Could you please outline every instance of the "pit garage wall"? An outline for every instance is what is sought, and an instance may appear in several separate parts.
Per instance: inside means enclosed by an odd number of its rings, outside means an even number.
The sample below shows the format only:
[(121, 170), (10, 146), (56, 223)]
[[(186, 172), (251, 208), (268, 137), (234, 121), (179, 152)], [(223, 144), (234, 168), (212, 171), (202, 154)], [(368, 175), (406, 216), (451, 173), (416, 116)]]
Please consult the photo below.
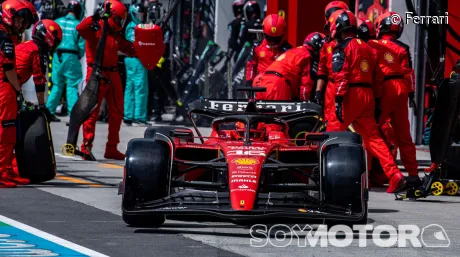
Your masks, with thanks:
[[(413, 62), (413, 68), (415, 68), (415, 58), (416, 58), (414, 50), (415, 48), (416, 29), (416, 25), (412, 23), (405, 23), (403, 33), (400, 39), (403, 43), (407, 44), (410, 48), (411, 53)], [(389, 10), (399, 13), (403, 18), (405, 22), (406, 19), (406, 14), (407, 10), (405, 0), (389, 0)], [(414, 141), (416, 139), (415, 134), (415, 127), (416, 119), (413, 114), (413, 110), (409, 108), (409, 118), (411, 126), (411, 134)], [(382, 0), (369, 0), (371, 1), (375, 1), (374, 4), (378, 4), (377, 3)], [(418, 0), (413, 1), (415, 7)], [(420, 88), (417, 84), (415, 88)], [(416, 72), (416, 76), (419, 71), (414, 71)], [(425, 71), (420, 71), (423, 72)]]
[[(405, 22), (406, 18), (406, 14), (407, 10), (405, 0), (356, 0), (355, 13), (361, 18), (366, 18), (374, 20), (381, 14), (386, 11), (393, 11), (399, 13), (403, 18)], [(404, 30), (400, 40), (409, 46), (411, 53), (413, 62), (413, 66), (415, 69), (415, 51), (414, 53), (415, 45), (416, 31), (416, 27), (413, 23), (405, 24)], [(415, 133), (416, 129), (416, 119), (413, 114), (413, 110), (409, 108), (409, 118), (411, 126), (411, 134), (413, 139), (416, 139)], [(413, 1), (415, 7), (420, 0)], [(416, 75), (420, 71), (416, 71)], [(416, 86), (417, 89), (421, 86)], [(459, 0), (452, 0), (457, 1)]]
[[(267, 0), (267, 14), (278, 13), (281, 9), (285, 13), (287, 25), (287, 35), (286, 37), (290, 44), (297, 46), (301, 45), (308, 34), (317, 31), (322, 32), (325, 24), (324, 9), (331, 0), (271, 0)], [(349, 4), (350, 0), (342, 0), (348, 4)], [(314, 4), (311, 2), (314, 1)]]

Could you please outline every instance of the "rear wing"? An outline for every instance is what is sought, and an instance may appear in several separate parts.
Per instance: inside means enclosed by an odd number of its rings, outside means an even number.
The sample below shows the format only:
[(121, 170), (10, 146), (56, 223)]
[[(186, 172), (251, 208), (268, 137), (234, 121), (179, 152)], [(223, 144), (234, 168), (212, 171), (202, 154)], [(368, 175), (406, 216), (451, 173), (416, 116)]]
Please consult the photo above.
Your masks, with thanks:
[[(191, 112), (200, 113), (207, 112), (211, 113), (232, 114), (244, 114), (248, 103), (248, 99), (234, 100), (225, 100), (203, 99), (199, 99), (189, 104), (189, 109)], [(283, 114), (306, 113), (321, 115), (322, 111), (322, 107), (321, 106), (311, 102), (269, 101), (256, 101), (255, 103), (257, 111), (261, 113), (268, 113), (266, 112)]]

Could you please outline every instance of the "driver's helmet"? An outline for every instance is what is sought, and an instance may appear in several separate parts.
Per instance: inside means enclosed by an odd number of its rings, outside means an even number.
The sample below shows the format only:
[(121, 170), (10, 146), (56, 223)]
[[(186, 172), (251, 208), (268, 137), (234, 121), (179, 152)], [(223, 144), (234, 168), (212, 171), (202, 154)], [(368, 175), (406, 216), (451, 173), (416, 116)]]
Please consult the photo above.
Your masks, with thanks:
[[(253, 124), (250, 129), (250, 137), (251, 141), (256, 141), (260, 142), (265, 140), (266, 132), (266, 131), (265, 127), (261, 127), (257, 124)], [(236, 122), (235, 127), (235, 131), (234, 136), (236, 140), (244, 140), (246, 132), (246, 126), (244, 123), (240, 122)]]

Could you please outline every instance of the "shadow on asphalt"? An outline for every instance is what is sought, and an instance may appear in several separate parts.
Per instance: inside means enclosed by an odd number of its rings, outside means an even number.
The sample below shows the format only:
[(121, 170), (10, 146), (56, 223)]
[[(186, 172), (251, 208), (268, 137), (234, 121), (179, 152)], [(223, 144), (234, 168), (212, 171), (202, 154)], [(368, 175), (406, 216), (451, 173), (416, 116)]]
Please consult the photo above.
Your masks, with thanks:
[[(434, 203), (451, 204), (459, 204), (459, 202), (457, 201), (448, 201), (440, 200), (424, 199), (419, 199), (415, 201), (408, 201), (411, 202), (428, 203)], [(438, 196), (430, 196), (433, 197), (440, 197)]]
[(166, 223), (162, 225), (162, 227), (169, 228), (234, 228), (239, 226), (232, 224), (224, 225), (220, 224), (218, 225), (208, 224), (204, 224), (186, 223)]
[[(193, 230), (188, 229), (184, 230), (176, 229), (148, 228), (136, 229), (133, 233), (158, 234), (175, 234), (179, 235), (183, 234), (196, 235), (213, 236), (217, 236), (239, 238), (253, 238), (258, 236), (266, 236), (270, 233), (270, 238), (279, 238), (280, 234), (279, 233), (283, 232), (283, 238), (288, 239), (295, 239), (299, 237), (301, 238), (305, 238), (311, 230), (306, 227), (303, 231), (299, 230), (293, 230), (289, 227), (279, 226), (271, 230), (267, 225), (267, 229), (262, 231), (257, 232), (253, 230), (252, 235), (249, 228), (241, 228), (240, 233), (234, 232), (209, 231)], [(356, 239), (365, 238), (369, 240), (373, 238), (374, 230), (366, 230), (361, 233), (358, 231), (353, 231), (353, 238)], [(389, 239), (391, 236), (388, 231), (377, 231), (379, 234), (381, 239)], [(342, 232), (336, 232), (338, 233), (334, 236), (338, 239), (346, 239), (347, 235)], [(314, 233), (319, 232), (317, 227), (313, 227), (311, 231)], [(211, 225), (209, 228), (213, 228)]]
[(389, 209), (373, 209), (369, 208), (368, 211), (370, 213), (392, 213), (399, 212), (399, 210)]
[(247, 238), (251, 238), (251, 236), (248, 232), (247, 234), (239, 233), (213, 232), (188, 230), (184, 230), (162, 229), (137, 229), (133, 232), (136, 233), (157, 234), (188, 234), (197, 235), (218, 236), (226, 237)]
[[(50, 181), (52, 182), (48, 182), (39, 184), (35, 184), (23, 185), (17, 187), (19, 188), (76, 188), (86, 188), (90, 187), (89, 185), (72, 183), (73, 182), (56, 182)], [(101, 185), (99, 185), (96, 187), (91, 187), (94, 188), (100, 189), (107, 188), (118, 188), (118, 185), (104, 184), (97, 183)]]
[[(387, 188), (388, 187), (373, 187), (368, 191), (376, 193), (383, 193), (387, 194), (386, 192)], [(388, 194), (390, 196), (392, 196), (392, 194)]]

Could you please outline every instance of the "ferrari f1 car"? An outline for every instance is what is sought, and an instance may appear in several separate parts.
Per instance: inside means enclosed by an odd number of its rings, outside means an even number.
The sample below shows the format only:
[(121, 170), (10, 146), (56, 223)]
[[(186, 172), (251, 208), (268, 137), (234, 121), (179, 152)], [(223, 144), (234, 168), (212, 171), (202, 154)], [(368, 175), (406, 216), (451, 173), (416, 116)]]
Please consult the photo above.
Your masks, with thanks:
[[(309, 102), (291, 102), (257, 101), (252, 98), (243, 102), (202, 99), (190, 104), (190, 117), (194, 125), (195, 132), (185, 127), (153, 127), (146, 130), (144, 138), (131, 140), (128, 145), (123, 182), (121, 186), (123, 219), (127, 224), (137, 227), (153, 227), (163, 225), (166, 215), (175, 217), (185, 215), (193, 218), (214, 217), (239, 224), (252, 220), (261, 222), (265, 219), (301, 219), (312, 223), (341, 224), (362, 224), (367, 222), (367, 209), (368, 193), (366, 160), (361, 137), (357, 134), (349, 132), (331, 133), (317, 133), (322, 125), (320, 117), (322, 111), (320, 106)], [(211, 136), (204, 137), (193, 121), (194, 115), (203, 115), (213, 119)]]

